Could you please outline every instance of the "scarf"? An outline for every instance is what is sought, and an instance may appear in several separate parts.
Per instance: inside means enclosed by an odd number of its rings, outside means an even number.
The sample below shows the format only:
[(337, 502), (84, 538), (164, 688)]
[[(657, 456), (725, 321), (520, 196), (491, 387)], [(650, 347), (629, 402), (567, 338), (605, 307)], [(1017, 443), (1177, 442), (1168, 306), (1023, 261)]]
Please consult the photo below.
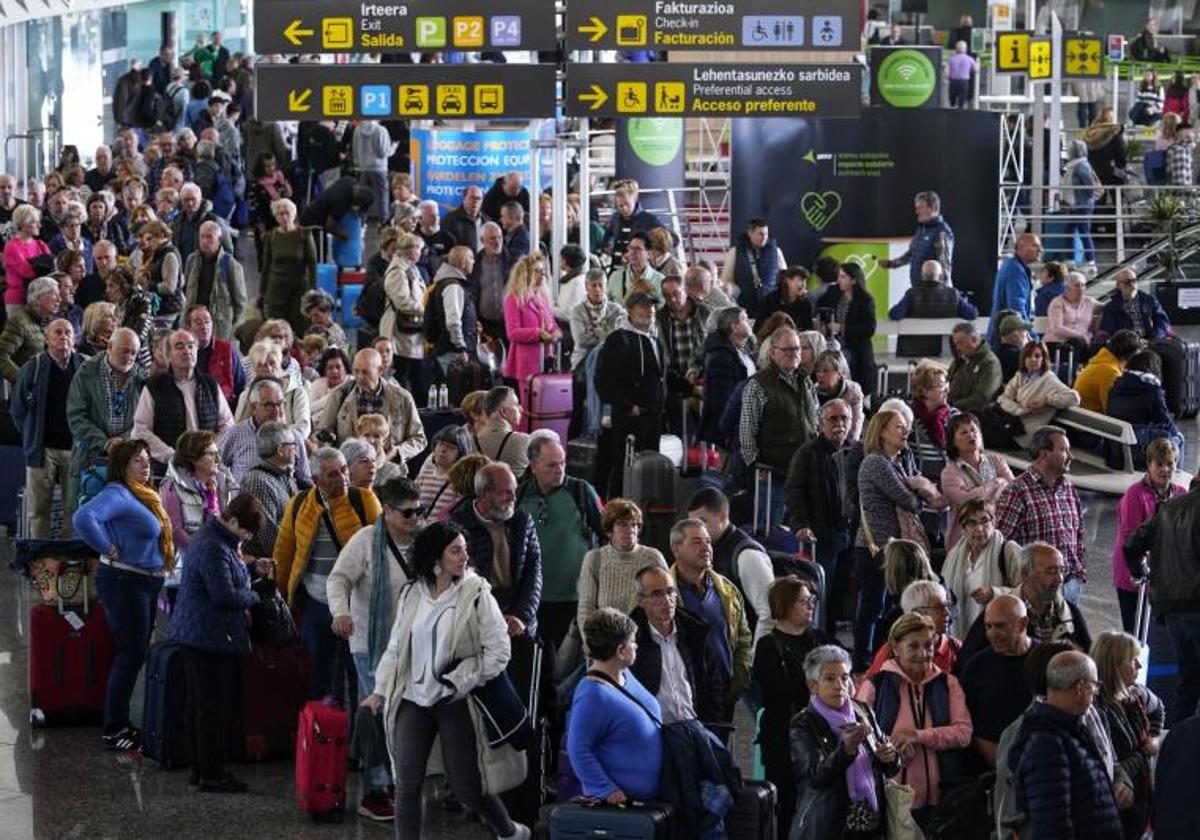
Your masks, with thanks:
[(162, 504), (160, 496), (154, 488), (141, 482), (131, 481), (125, 484), (134, 496), (152, 512), (159, 522), (161, 531), (160, 536), (160, 549), (164, 560), (163, 569), (170, 574), (174, 569), (176, 560), (172, 534), (172, 525)]
[(981, 456), (980, 465), (978, 470), (963, 459), (956, 461), (959, 467), (972, 483), (976, 487), (997, 477), (997, 473), (993, 461), (985, 454)]
[(198, 479), (194, 479), (194, 485), (202, 497), (205, 513), (208, 515), (219, 518), (221, 514), (220, 503), (220, 495), (218, 491), (218, 485), (216, 479), (211, 479), (207, 482), (202, 482)]
[[(859, 745), (856, 756), (845, 772), (846, 784), (852, 802), (866, 803), (874, 813), (879, 811), (878, 794), (875, 783), (875, 777), (871, 758), (865, 742)], [(810, 699), (809, 708), (828, 724), (839, 740), (839, 748), (842, 740), (841, 727), (846, 724), (858, 724), (851, 700), (847, 700), (842, 708), (836, 709), (829, 707), (814, 693)]]
[(373, 673), (387, 646), (390, 637), (391, 627), (389, 617), (395, 601), (390, 584), (389, 563), (391, 551), (384, 516), (380, 515), (375, 522), (371, 553), (372, 567), (370, 609), (368, 625), (368, 649), (369, 671)]
[(922, 399), (913, 399), (911, 405), (915, 415), (922, 423), (931, 441), (940, 449), (944, 449), (946, 445), (946, 424), (950, 409), (949, 404), (944, 404), (933, 410), (929, 409)]

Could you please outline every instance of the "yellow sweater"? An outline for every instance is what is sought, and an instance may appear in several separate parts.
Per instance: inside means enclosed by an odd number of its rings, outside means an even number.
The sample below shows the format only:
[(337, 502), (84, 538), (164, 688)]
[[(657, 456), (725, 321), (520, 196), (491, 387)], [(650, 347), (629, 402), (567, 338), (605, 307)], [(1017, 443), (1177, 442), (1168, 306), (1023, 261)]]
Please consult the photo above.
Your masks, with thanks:
[(1078, 374), (1074, 387), (1081, 397), (1081, 407), (1094, 412), (1105, 413), (1107, 409), (1108, 395), (1115, 381), (1123, 373), (1123, 364), (1105, 347), (1101, 347)]
[[(295, 592), (302, 578), (322, 516), (319, 495), (315, 489), (301, 491), (288, 502), (282, 515), (273, 554), (276, 567), (276, 582), (281, 591), (286, 593), (289, 604), (293, 603)], [(381, 512), (381, 504), (370, 489), (350, 488), (347, 494), (330, 500), (329, 509), (339, 543), (344, 546), (361, 527), (372, 525)], [(361, 493), (362, 506), (366, 515), (366, 523), (362, 522), (350, 501), (349, 493)], [(297, 515), (292, 515), (295, 504), (301, 504)]]

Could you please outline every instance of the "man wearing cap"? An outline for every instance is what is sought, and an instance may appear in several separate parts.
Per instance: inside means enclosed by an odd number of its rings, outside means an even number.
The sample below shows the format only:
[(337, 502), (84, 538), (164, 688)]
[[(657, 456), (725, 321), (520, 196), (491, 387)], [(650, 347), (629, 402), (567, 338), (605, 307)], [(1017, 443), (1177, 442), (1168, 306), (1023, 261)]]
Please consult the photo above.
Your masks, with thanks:
[(1013, 254), (1004, 260), (996, 275), (992, 298), (991, 320), (987, 340), (994, 348), (997, 344), (1000, 315), (1004, 310), (1011, 310), (1027, 321), (1032, 315), (1032, 264), (1038, 260), (1042, 252), (1042, 245), (1039, 237), (1032, 233), (1025, 233), (1018, 237)]
[(998, 332), (999, 342), (996, 346), (995, 353), (1001, 364), (1002, 378), (1006, 384), (1018, 371), (1020, 352), (1030, 339), (1029, 332), (1032, 328), (1032, 323), (1013, 313), (1002, 317), (999, 322)]
[(595, 380), (597, 392), (602, 402), (612, 406), (611, 423), (602, 430), (599, 442), (597, 464), (597, 489), (608, 498), (620, 495), (626, 436), (634, 436), (636, 451), (657, 450), (662, 429), (664, 390), (664, 366), (659, 347), (650, 332), (655, 318), (656, 298), (648, 292), (638, 291), (626, 297), (627, 323), (606, 338), (598, 355)]

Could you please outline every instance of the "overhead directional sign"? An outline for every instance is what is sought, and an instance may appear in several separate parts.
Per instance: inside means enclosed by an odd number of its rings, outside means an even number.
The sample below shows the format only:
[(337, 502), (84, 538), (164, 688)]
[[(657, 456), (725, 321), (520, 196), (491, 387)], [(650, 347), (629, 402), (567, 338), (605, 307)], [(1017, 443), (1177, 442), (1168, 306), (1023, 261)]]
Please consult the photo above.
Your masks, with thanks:
[(447, 4), (438, 0), (408, 0), (393, 2), (348, 2), (344, 0), (254, 0), (254, 48), (257, 53), (355, 53), (460, 50), (552, 50), (556, 49), (555, 0), (454, 0), (452, 14), (447, 12)]
[(1033, 33), (1026, 31), (996, 32), (996, 73), (1026, 73), (1029, 68), (1029, 45)]
[(640, 116), (709, 116), (714, 115), (764, 117), (778, 116), (855, 117), (862, 111), (861, 67), (849, 65), (748, 65), (653, 63), (625, 63), (621, 64), (570, 64), (567, 75), (566, 110), (567, 116), (633, 117)]
[(1062, 78), (1067, 79), (1104, 79), (1103, 64), (1103, 57), (1106, 51), (1106, 40), (1103, 36), (1074, 32), (1063, 34), (1063, 69)]
[(633, 48), (712, 51), (758, 49), (855, 50), (859, 48), (859, 3), (852, 0), (701, 0), (571, 0), (567, 5), (567, 50)]
[(1028, 72), (1030, 80), (1035, 81), (1049, 80), (1053, 75), (1053, 45), (1051, 36), (1037, 36), (1030, 39), (1029, 50), (1029, 68)]
[(256, 68), (255, 114), (262, 120), (287, 120), (425, 118), (490, 119), (511, 118), (526, 119), (556, 116), (556, 69), (555, 65), (483, 64), (440, 65), (314, 64), (259, 64)]

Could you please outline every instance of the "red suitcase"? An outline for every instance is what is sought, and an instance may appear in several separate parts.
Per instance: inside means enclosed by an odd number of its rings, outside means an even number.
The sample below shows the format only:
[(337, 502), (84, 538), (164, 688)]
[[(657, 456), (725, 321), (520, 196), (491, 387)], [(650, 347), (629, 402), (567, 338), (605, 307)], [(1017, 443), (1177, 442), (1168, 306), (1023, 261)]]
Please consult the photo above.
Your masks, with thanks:
[(364, 269), (341, 269), (338, 274), (338, 285), (340, 286), (365, 284), (367, 271)]
[(298, 802), (301, 809), (316, 819), (336, 817), (345, 812), (349, 726), (349, 715), (345, 710), (324, 701), (309, 701), (300, 712), (295, 753), (295, 780)]
[(85, 593), (84, 613), (68, 610), (64, 613), (56, 606), (38, 604), (31, 608), (29, 634), (30, 638), (29, 669), (30, 719), (32, 724), (94, 724), (100, 722), (104, 703), (109, 669), (115, 655), (115, 644), (102, 606), (94, 603), (88, 611)]
[(297, 715), (307, 699), (309, 666), (307, 651), (303, 646), (276, 647), (255, 644), (251, 653), (241, 657), (239, 663), (240, 699), (234, 727), (230, 754), (235, 760), (256, 761), (285, 759), (294, 755)]
[(569, 373), (545, 373), (531, 377), (527, 390), (527, 403), (522, 421), (527, 431), (532, 432), (541, 429), (548, 429), (557, 433), (560, 442), (565, 447), (568, 437), (568, 431), (574, 406), (573, 399), (573, 375)]

